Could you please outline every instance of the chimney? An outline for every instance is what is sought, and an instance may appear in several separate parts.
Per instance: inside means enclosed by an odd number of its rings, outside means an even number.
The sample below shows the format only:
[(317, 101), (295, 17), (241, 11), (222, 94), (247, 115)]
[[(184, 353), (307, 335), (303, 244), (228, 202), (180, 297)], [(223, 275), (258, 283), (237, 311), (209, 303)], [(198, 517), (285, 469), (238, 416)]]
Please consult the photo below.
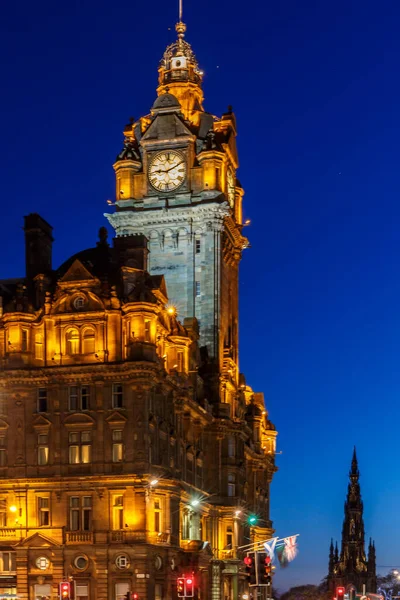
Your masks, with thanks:
[(138, 235), (130, 235), (117, 237), (113, 240), (119, 266), (125, 266), (145, 271), (147, 270), (148, 242), (147, 238), (144, 235), (140, 234)]
[(25, 246), (26, 264), (26, 277), (30, 282), (37, 274), (48, 274), (52, 269), (52, 244), (53, 240), (52, 233), (53, 228), (37, 213), (32, 213), (24, 217)]

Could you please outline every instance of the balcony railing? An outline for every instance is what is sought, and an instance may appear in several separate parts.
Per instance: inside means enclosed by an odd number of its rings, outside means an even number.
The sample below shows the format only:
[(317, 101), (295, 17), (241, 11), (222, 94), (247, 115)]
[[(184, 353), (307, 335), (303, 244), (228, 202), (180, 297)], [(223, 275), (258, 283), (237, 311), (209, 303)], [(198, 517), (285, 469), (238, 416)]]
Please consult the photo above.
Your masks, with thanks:
[(0, 539), (6, 539), (15, 538), (17, 534), (16, 533), (17, 530), (14, 528), (0, 528)]
[(65, 544), (88, 543), (93, 543), (94, 539), (93, 531), (65, 531)]
[(133, 543), (146, 542), (146, 532), (142, 530), (135, 530), (125, 529), (123, 530), (115, 530), (109, 532), (109, 543)]

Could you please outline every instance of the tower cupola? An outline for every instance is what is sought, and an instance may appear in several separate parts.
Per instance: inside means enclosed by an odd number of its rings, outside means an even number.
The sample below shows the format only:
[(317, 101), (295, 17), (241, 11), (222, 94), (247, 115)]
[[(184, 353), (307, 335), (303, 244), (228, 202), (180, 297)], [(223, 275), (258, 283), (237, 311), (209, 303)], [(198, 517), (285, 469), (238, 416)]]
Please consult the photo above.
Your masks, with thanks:
[(159, 83), (156, 94), (161, 95), (170, 92), (177, 98), (182, 107), (183, 114), (187, 120), (194, 124), (198, 124), (200, 117), (199, 113), (203, 112), (203, 92), (201, 86), (203, 73), (200, 69), (195, 55), (191, 46), (184, 38), (186, 29), (186, 25), (180, 20), (175, 27), (177, 34), (177, 40), (167, 47), (160, 62), (159, 69)]

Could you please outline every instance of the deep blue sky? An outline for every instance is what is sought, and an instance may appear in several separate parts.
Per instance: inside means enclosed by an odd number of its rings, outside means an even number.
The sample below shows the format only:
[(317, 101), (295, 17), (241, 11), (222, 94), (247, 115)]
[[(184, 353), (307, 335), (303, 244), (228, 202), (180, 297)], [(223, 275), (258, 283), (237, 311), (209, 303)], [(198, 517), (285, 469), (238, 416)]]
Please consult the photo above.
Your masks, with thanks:
[[(398, 565), (400, 529), (397, 505), (400, 491), (398, 437), (400, 418), (400, 250), (399, 119), (400, 2), (363, 0), (261, 2), (245, 3), (234, 0), (185, 0), (184, 14), (189, 39), (205, 72), (206, 109), (219, 115), (232, 103), (239, 123), (240, 179), (246, 191), (244, 210), (253, 223), (247, 230), (253, 248), (246, 250), (241, 271), (241, 367), (253, 388), (265, 392), (270, 416), (279, 429), (279, 469), (272, 487), (272, 516), (278, 535), (300, 533), (300, 554), (291, 567), (277, 576), (278, 587), (317, 582), (326, 574), (329, 540), (340, 536), (344, 500), (353, 444), (358, 448), (367, 534), (376, 538), (378, 565)], [(122, 130), (129, 117), (146, 114), (155, 97), (158, 62), (166, 45), (173, 39), (177, 3), (94, 0), (24, 0), (3, 3), (0, 18), (0, 195), (2, 206), (0, 277), (21, 276), (24, 271), (22, 220), (27, 212), (38, 211), (55, 227), (55, 265), (82, 248), (93, 245), (114, 188), (112, 164), (122, 144)]]

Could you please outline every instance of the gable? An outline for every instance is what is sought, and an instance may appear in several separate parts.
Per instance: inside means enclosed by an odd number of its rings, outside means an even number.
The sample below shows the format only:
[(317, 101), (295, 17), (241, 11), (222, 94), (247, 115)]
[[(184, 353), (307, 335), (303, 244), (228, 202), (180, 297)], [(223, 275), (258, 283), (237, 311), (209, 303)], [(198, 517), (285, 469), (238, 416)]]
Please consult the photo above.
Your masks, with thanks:
[(193, 137), (191, 132), (177, 115), (172, 113), (173, 114), (161, 114), (156, 116), (143, 136), (142, 141), (151, 140), (172, 140), (178, 137)]
[(110, 426), (117, 425), (121, 425), (126, 423), (127, 422), (127, 418), (123, 415), (117, 411), (116, 411), (106, 418), (106, 420)]
[(64, 275), (59, 281), (59, 283), (68, 283), (80, 281), (95, 281), (96, 279), (81, 262), (79, 259), (75, 259), (75, 260)]
[(48, 428), (50, 427), (52, 423), (46, 418), (42, 415), (38, 415), (34, 420), (33, 422), (33, 426), (35, 429)]
[(41, 547), (59, 546), (60, 545), (54, 540), (39, 533), (35, 533), (22, 541), (15, 546)]

